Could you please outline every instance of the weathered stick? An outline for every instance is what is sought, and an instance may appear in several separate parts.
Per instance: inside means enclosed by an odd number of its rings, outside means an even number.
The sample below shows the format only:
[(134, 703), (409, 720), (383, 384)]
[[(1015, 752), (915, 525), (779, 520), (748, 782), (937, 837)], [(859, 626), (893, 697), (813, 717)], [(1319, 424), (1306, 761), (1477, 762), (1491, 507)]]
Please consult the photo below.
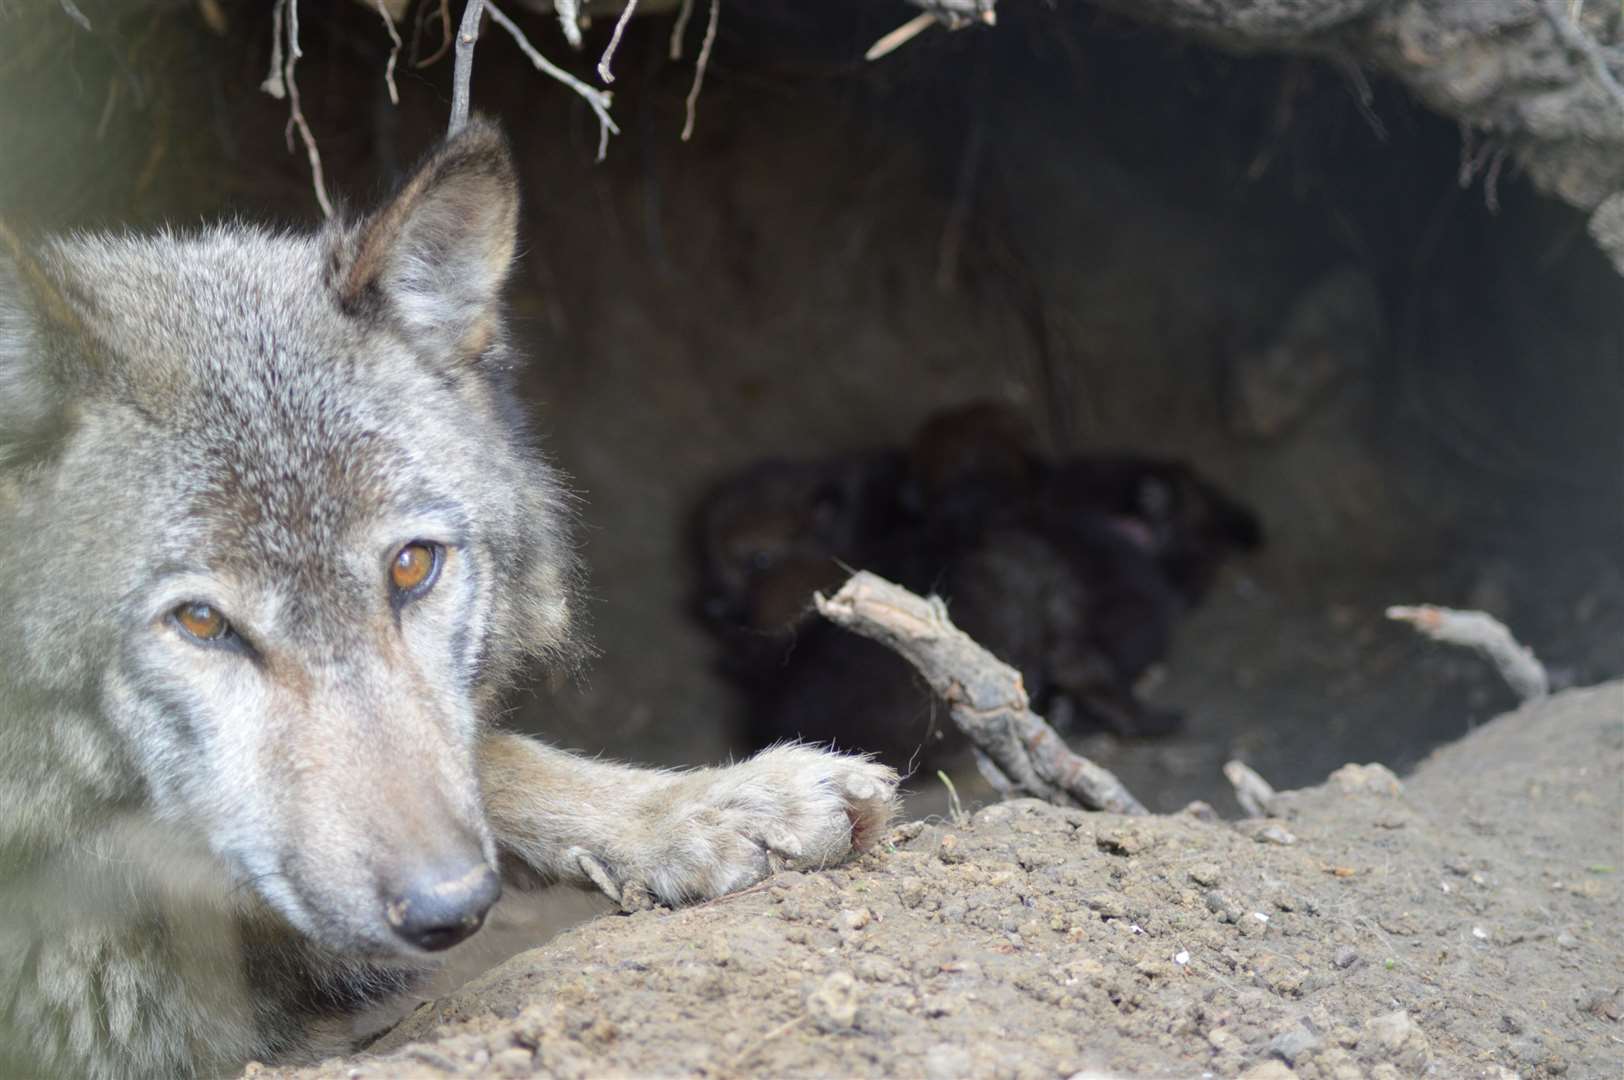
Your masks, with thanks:
[(1020, 673), (1001, 661), (951, 623), (945, 604), (938, 597), (923, 598), (868, 571), (859, 571), (832, 597), (814, 596), (818, 612), (835, 624), (881, 643), (906, 659), (949, 707), (953, 720), (1016, 788), (1059, 804), (1140, 816), (1149, 812), (1112, 773), (1070, 750), (1044, 719), (1031, 711)]
[(1546, 670), (1530, 649), (1518, 643), (1508, 628), (1493, 617), (1479, 611), (1464, 611), (1430, 605), (1389, 607), (1386, 611), (1387, 618), (1409, 623), (1422, 633), (1435, 640), (1473, 648), (1488, 659), (1522, 701), (1544, 698), (1549, 692), (1549, 679)]

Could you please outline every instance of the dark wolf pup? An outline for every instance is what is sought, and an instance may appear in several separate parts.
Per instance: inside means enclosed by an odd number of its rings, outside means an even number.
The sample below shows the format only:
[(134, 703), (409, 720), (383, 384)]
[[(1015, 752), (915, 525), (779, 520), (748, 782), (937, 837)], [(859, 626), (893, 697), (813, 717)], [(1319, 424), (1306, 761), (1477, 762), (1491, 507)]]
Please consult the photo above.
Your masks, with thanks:
[(570, 629), (577, 565), (567, 533), (569, 498), (526, 436), (506, 384), (516, 363), (500, 319), (500, 293), (514, 255), (518, 203), (514, 167), (499, 131), (478, 121), (431, 155), (387, 206), (364, 220), (298, 236), (229, 224), (196, 235), (82, 236), (26, 248), (6, 232), (0, 267), (0, 1074), (111, 1077), (222, 1075), (248, 1059), (300, 1061), (345, 1048), (356, 1016), (408, 991), (441, 951), (475, 932), (503, 888), (566, 882), (599, 888), (625, 905), (700, 901), (751, 884), (782, 865), (821, 866), (869, 846), (893, 809), (896, 775), (879, 764), (802, 747), (779, 747), (737, 766), (673, 774), (585, 760), (486, 726), (498, 696), (528, 659), (571, 665), (582, 651)]

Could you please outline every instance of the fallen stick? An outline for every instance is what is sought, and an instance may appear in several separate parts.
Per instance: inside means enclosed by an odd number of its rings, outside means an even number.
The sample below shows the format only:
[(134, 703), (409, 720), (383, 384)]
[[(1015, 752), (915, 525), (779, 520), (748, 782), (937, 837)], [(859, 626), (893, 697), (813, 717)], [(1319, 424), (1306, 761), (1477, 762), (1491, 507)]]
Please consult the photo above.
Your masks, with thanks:
[(1487, 657), (1522, 701), (1541, 699), (1549, 693), (1549, 677), (1543, 665), (1527, 647), (1520, 645), (1506, 626), (1488, 614), (1478, 611), (1465, 611), (1430, 605), (1388, 607), (1386, 613), (1387, 618), (1408, 623), (1427, 636), (1435, 640), (1472, 648)]
[(1140, 816), (1149, 812), (1112, 773), (1070, 750), (1044, 719), (1031, 711), (1020, 673), (997, 658), (952, 624), (941, 598), (923, 598), (868, 571), (858, 571), (830, 598), (815, 594), (817, 611), (835, 624), (885, 645), (908, 661), (949, 708), (953, 720), (1015, 788), (1053, 803)]

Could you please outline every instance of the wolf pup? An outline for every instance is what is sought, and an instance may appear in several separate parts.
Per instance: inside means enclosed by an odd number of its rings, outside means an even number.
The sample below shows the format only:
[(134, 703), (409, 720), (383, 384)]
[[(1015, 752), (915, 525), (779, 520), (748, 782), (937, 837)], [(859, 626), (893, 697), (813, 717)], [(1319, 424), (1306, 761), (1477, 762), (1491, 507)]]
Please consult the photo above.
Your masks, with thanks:
[(569, 665), (582, 653), (570, 625), (578, 569), (568, 535), (569, 497), (529, 440), (507, 385), (516, 363), (500, 318), (500, 294), (516, 249), (516, 173), (502, 135), (478, 121), (436, 151), (383, 209), (365, 219), (298, 236), (231, 224), (190, 236), (80, 236), (26, 248), (7, 232), (0, 263), (0, 1075), (111, 1078), (223, 1075), (247, 1060), (301, 1061), (346, 1048), (356, 1015), (408, 992), (441, 951), (472, 935), (503, 890), (561, 881), (600, 889), (626, 906), (696, 902), (747, 886), (783, 866), (821, 867), (870, 846), (894, 808), (895, 773), (865, 759), (785, 745), (731, 767), (672, 774), (586, 760), (487, 726), (499, 695), (529, 658)]

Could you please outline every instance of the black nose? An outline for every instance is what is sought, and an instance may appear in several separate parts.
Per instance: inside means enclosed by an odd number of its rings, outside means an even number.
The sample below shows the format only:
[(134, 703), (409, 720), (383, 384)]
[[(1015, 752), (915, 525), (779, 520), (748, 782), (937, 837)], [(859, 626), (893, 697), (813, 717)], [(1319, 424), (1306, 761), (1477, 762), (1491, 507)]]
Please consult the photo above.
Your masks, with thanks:
[(425, 868), (399, 894), (386, 899), (386, 920), (397, 935), (410, 944), (427, 951), (440, 951), (463, 941), (479, 929), (485, 916), (501, 895), (501, 879), (494, 870), (482, 861), (446, 870), (440, 867)]

